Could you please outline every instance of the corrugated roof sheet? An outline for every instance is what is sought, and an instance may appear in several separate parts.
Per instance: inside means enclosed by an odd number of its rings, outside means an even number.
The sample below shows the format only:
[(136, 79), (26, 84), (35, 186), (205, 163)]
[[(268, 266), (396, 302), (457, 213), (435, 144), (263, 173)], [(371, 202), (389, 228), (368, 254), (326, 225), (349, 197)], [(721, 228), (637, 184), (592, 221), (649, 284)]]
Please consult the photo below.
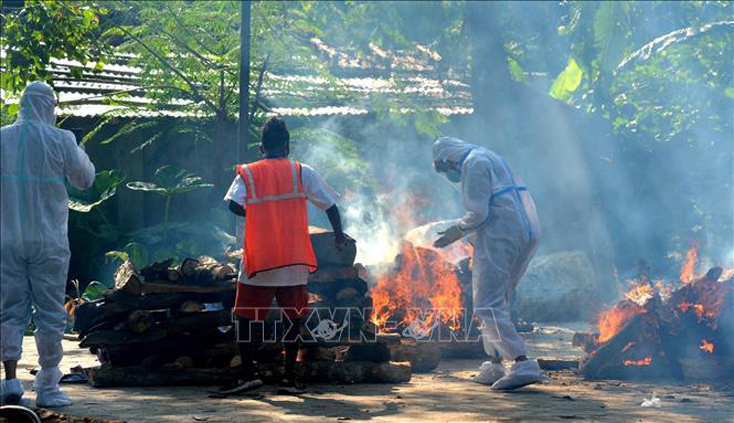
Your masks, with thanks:
[[(338, 51), (316, 40), (316, 46), (324, 51), (327, 56), (338, 58), (341, 76), (331, 80), (318, 76), (266, 72), (261, 93), (262, 99), (275, 113), (292, 116), (315, 116), (367, 114), (371, 111), (370, 94), (407, 96), (408, 101), (423, 109), (431, 109), (447, 115), (471, 113), (472, 104), (468, 85), (456, 79), (440, 79), (433, 77), (433, 62), (441, 58), (426, 49), (413, 56), (403, 53), (393, 56), (375, 46), (370, 46), (374, 53), (368, 60), (352, 52)], [(53, 83), (58, 93), (61, 106), (58, 111), (61, 115), (84, 116), (99, 116), (116, 110), (121, 112), (124, 105), (145, 106), (152, 103), (140, 86), (138, 75), (143, 69), (126, 64), (130, 56), (119, 55), (115, 57), (100, 70), (96, 70), (93, 63), (84, 65), (76, 61), (53, 59), (49, 69), (54, 74)], [(141, 116), (196, 116), (191, 112), (181, 107), (191, 105), (191, 100), (175, 99), (166, 103), (166, 110), (156, 111), (137, 107), (135, 112), (128, 110), (122, 115)], [(72, 68), (83, 69), (83, 80), (73, 79), (71, 72)], [(111, 104), (109, 96), (125, 93), (124, 97), (116, 98), (115, 104)], [(3, 97), (6, 102), (13, 103), (19, 99)]]

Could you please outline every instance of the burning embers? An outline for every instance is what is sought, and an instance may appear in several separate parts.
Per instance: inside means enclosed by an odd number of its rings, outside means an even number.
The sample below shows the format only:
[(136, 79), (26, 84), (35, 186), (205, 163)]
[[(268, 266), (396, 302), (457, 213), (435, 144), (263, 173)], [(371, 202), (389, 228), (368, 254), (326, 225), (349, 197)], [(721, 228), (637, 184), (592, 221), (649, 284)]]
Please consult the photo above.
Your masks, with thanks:
[(372, 320), (382, 331), (401, 328), (416, 332), (420, 335), (428, 336), (441, 322), (452, 330), (460, 328), (460, 320), (464, 312), (461, 298), (462, 290), (456, 271), (456, 266), (447, 261), (441, 253), (436, 250), (414, 246), (408, 242), (403, 242), (393, 271), (379, 278), (375, 287), (371, 290), (373, 301), (374, 314)]
[(622, 300), (600, 314), (598, 322), (599, 335), (595, 342), (587, 342), (586, 347), (590, 354), (582, 368), (585, 376), (589, 378), (673, 378), (704, 379), (731, 378), (733, 369), (731, 352), (734, 346), (734, 329), (732, 325), (734, 301), (734, 278), (729, 275), (719, 281), (723, 273), (720, 267), (711, 268), (705, 276), (695, 276), (697, 252), (694, 247), (689, 254), (680, 276), (681, 286), (673, 290), (660, 283), (653, 284), (645, 275), (641, 276)]

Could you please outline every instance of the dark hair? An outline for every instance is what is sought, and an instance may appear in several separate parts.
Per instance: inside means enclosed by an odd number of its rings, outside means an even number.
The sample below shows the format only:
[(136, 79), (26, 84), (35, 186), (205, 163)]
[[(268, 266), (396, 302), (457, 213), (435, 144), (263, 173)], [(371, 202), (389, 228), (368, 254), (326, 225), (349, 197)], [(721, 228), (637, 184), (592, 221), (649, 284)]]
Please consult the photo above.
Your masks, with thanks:
[(264, 149), (268, 151), (276, 151), (285, 149), (289, 141), (289, 133), (285, 123), (281, 118), (274, 116), (269, 119), (264, 125), (262, 129), (262, 144)]

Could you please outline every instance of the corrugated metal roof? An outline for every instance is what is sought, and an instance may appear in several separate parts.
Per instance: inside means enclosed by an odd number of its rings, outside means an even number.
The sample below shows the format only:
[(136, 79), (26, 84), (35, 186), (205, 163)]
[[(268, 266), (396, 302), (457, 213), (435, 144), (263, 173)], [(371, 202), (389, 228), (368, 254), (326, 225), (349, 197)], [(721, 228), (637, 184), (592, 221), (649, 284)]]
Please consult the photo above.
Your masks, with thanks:
[[(414, 56), (403, 53), (393, 56), (375, 46), (370, 46), (374, 53), (368, 60), (351, 52), (337, 51), (316, 40), (317, 48), (324, 49), (325, 55), (339, 58), (340, 77), (333, 79), (309, 75), (265, 73), (261, 95), (262, 101), (270, 106), (275, 113), (291, 116), (316, 116), (365, 114), (371, 112), (370, 94), (406, 96), (409, 102), (423, 109), (430, 109), (446, 115), (471, 113), (472, 105), (468, 84), (455, 79), (439, 79), (434, 77), (432, 62), (436, 61), (436, 55), (427, 50)], [(116, 111), (128, 116), (196, 116), (186, 107), (192, 104), (191, 100), (174, 99), (167, 102), (165, 110), (155, 111), (142, 107), (124, 111), (125, 106), (147, 106), (153, 104), (139, 84), (141, 68), (127, 65), (130, 55), (119, 55), (114, 57), (100, 70), (96, 70), (93, 63), (84, 65), (76, 61), (53, 59), (49, 69), (53, 75), (53, 84), (59, 95), (60, 105), (59, 114), (64, 115), (93, 117)], [(73, 68), (82, 69), (82, 80), (73, 78), (71, 72)], [(5, 101), (10, 103), (17, 102), (18, 98), (7, 98), (2, 94)], [(109, 97), (125, 93), (112, 103)]]

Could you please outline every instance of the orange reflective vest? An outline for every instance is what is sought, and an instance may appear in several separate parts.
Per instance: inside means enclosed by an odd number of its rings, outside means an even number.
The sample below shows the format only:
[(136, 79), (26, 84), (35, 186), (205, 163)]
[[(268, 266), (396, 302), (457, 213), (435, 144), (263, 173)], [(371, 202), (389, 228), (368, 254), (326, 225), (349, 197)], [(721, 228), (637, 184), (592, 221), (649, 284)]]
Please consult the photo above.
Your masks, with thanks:
[(283, 158), (261, 160), (251, 164), (239, 166), (237, 172), (246, 184), (247, 192), (246, 203), (246, 218), (244, 254), (244, 265), (249, 278), (260, 272), (293, 265), (306, 265), (311, 273), (317, 270), (317, 262), (309, 236), (306, 193), (301, 180), (301, 163)]

